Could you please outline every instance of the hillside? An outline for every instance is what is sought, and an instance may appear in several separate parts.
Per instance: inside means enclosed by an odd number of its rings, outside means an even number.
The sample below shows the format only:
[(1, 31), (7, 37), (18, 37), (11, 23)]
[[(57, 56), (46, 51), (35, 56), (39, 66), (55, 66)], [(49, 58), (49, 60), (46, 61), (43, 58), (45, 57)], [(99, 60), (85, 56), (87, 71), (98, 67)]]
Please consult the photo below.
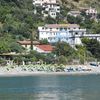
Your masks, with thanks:
[[(5, 33), (9, 33), (14, 35), (16, 39), (17, 38), (18, 40), (18, 37), (22, 38), (24, 37), (29, 38), (31, 33), (36, 33), (37, 29), (38, 26), (46, 24), (61, 23), (65, 22), (63, 21), (63, 17), (65, 17), (66, 17), (67, 11), (66, 9), (61, 10), (62, 15), (60, 16), (62, 16), (60, 19), (59, 17), (56, 19), (48, 18), (44, 19), (42, 14), (41, 13), (41, 8), (38, 8), (37, 13), (38, 14), (34, 14), (34, 7), (32, 3), (32, 0), (0, 0), (0, 22), (2, 26), (2, 28), (0, 28), (0, 33), (1, 31), (2, 35)], [(100, 5), (99, 0), (59, 0), (59, 1), (63, 8), (65, 7), (67, 8), (73, 8), (73, 9), (81, 7), (87, 7), (92, 6), (98, 8), (99, 11), (100, 8), (99, 7)], [(68, 9), (70, 10), (72, 9)]]
[(87, 7), (91, 6), (97, 8), (99, 12), (100, 10), (100, 0), (59, 0), (60, 3), (65, 6), (69, 8), (74, 8)]
[[(68, 16), (67, 13), (69, 10), (82, 7), (90, 7), (90, 6), (98, 8), (98, 11), (100, 5), (99, 0), (90, 0), (92, 1), (86, 0), (80, 0), (82, 1), (74, 0), (63, 0), (59, 1), (62, 6), (61, 7), (60, 14), (57, 15), (56, 19), (49, 17), (51, 16), (45, 17), (44, 18), (41, 10), (43, 9), (40, 7), (34, 7), (32, 3), (32, 0), (0, 0), (0, 53), (16, 52), (18, 52), (16, 53), (25, 51), (25, 48), (22, 48), (17, 42), (17, 41), (22, 40), (30, 39), (30, 38), (34, 40), (38, 40), (38, 33), (37, 29), (39, 25), (40, 26), (46, 24), (56, 24), (54, 23), (61, 24), (67, 23), (74, 24), (79, 24), (82, 28), (86, 28), (88, 32), (99, 34), (100, 30), (100, 21), (98, 21), (98, 23), (93, 20), (91, 20), (89, 16), (84, 15), (85, 20), (82, 20), (82, 17), (76, 17)], [(78, 47), (79, 51), (78, 52), (74, 52), (73, 49), (65, 49), (69, 51), (66, 53), (65, 51), (65, 54), (69, 54), (70, 50), (71, 52), (73, 51), (72, 55), (67, 57), (66, 55), (66, 58), (61, 56), (61, 58), (60, 59), (64, 58), (65, 60), (65, 62), (68, 58), (72, 60), (71, 56), (72, 57), (75, 58), (79, 55), (82, 55), (80, 56), (81, 58), (79, 59), (83, 59), (82, 62), (84, 59), (84, 53), (85, 47)], [(93, 54), (93, 56), (99, 59), (100, 59), (100, 49), (98, 49), (100, 45), (97, 41), (97, 44), (95, 45), (96, 42), (95, 41), (91, 42), (91, 40), (89, 44), (93, 44), (96, 46), (93, 50), (93, 48), (87, 48), (92, 46), (86, 44), (87, 46), (86, 51), (89, 50), (91, 50), (89, 55)], [(34, 36), (32, 38), (32, 34), (33, 32)], [(66, 8), (70, 8), (71, 9), (66, 9)], [(63, 51), (63, 49), (61, 48), (62, 50), (60, 51)], [(40, 60), (40, 56), (38, 56), (39, 58)], [(58, 51), (56, 52), (59, 52), (59, 48)], [(60, 55), (57, 56), (59, 56), (58, 59), (60, 56)], [(35, 12), (36, 10), (36, 14)], [(65, 56), (64, 54), (63, 56)], [(69, 61), (68, 59), (67, 61)], [(65, 45), (66, 47), (66, 44)], [(48, 56), (47, 57), (48, 59)]]

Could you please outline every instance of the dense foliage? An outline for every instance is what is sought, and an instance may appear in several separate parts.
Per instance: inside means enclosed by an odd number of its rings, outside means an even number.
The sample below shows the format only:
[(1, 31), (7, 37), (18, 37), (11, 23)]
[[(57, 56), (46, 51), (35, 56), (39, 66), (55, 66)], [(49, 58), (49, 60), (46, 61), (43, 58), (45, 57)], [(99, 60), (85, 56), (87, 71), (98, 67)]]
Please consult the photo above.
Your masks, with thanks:
[(24, 51), (24, 48), (17, 43), (16, 43), (15, 39), (11, 38), (13, 37), (7, 34), (5, 36), (1, 37), (0, 38), (0, 54), (5, 53), (14, 52), (19, 53), (20, 51), (20, 53)]
[[(68, 17), (67, 12), (70, 11), (69, 7), (67, 7), (62, 4), (61, 7), (61, 13), (59, 14), (57, 14), (57, 18), (55, 19), (54, 19), (49, 16), (45, 18), (43, 16), (41, 12), (41, 7), (34, 7), (32, 3), (32, 0), (0, 0), (0, 53), (17, 52), (22, 52), (24, 49), (18, 45), (16, 41), (30, 38), (32, 33), (35, 33), (33, 39), (36, 39), (37, 35), (37, 27), (41, 25), (47, 24), (64, 23), (71, 23), (80, 24), (81, 27), (89, 29), (88, 30), (88, 32), (100, 34), (100, 22), (98, 19), (97, 23), (95, 20), (91, 20), (90, 17), (91, 16), (87, 16), (84, 14), (81, 15), (83, 16), (75, 17), (69, 16)], [(75, 59), (81, 59), (81, 62), (84, 62), (84, 52), (90, 51), (89, 52), (89, 57), (92, 55), (97, 58), (100, 59), (100, 43), (94, 40), (92, 40), (88, 42), (86, 40), (83, 42), (85, 45), (85, 49), (83, 45), (83, 47), (77, 47), (77, 50), (76, 50), (68, 45), (67, 43), (57, 43), (55, 47), (55, 51), (51, 54), (47, 55), (43, 55), (36, 52), (31, 53), (29, 56), (25, 57), (27, 59), (25, 60), (29, 59), (32, 61), (38, 61), (41, 59), (47, 63), (55, 63), (55, 62), (59, 63), (63, 63), (65, 64), (69, 62), (70, 60)], [(46, 44), (49, 42), (46, 40), (44, 40), (39, 42)], [(80, 2), (77, 0), (75, 0), (75, 2)], [(100, 18), (100, 16), (98, 13), (98, 18)], [(74, 7), (73, 5), (70, 6)], [(83, 19), (84, 16), (84, 21)], [(63, 1), (65, 0), (61, 0)], [(36, 10), (37, 8), (37, 12)], [(18, 58), (20, 58), (19, 56)]]
[(97, 57), (99, 61), (100, 59), (100, 42), (99, 42), (95, 39), (88, 39), (86, 38), (82, 40), (88, 51), (89, 51), (93, 54), (96, 59)]

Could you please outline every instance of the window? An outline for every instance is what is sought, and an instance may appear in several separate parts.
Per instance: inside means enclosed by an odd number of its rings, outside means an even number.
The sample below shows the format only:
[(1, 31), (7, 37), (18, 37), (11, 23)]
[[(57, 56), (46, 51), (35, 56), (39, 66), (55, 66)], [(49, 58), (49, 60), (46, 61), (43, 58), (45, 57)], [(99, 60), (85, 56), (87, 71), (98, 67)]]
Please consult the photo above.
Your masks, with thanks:
[(70, 28), (67, 29), (70, 30)]
[(75, 34), (78, 35), (77, 31)]
[(82, 32), (82, 35), (84, 35), (84, 32)]
[(65, 29), (61, 27), (60, 30), (61, 30)]
[(49, 29), (47, 27), (44, 29)]
[(44, 27), (41, 28), (44, 29)]
[(50, 42), (52, 39), (52, 37), (49, 37)]
[(53, 39), (55, 40), (55, 36)]
[(65, 39), (68, 40), (68, 38)]
[(60, 11), (60, 9), (57, 9), (57, 11)]
[(52, 28), (49, 29), (52, 30)]
[(66, 30), (67, 30), (67, 28), (63, 28)]
[(27, 48), (27, 45), (24, 46)]

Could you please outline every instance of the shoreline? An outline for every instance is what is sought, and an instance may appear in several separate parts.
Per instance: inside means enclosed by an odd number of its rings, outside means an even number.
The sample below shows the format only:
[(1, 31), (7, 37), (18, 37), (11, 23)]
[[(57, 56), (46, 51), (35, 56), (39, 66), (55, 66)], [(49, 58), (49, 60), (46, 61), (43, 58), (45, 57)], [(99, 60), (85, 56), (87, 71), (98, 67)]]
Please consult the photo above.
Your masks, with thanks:
[(100, 72), (21, 72), (23, 73), (19, 72), (17, 73), (0, 73), (0, 77), (12, 77), (16, 76), (14, 77), (19, 76), (35, 76), (48, 75), (99, 75), (100, 73)]
[[(61, 67), (61, 68), (65, 67), (64, 68), (63, 70), (65, 71), (57, 71), (57, 67), (56, 67), (53, 65), (40, 65), (42, 66), (38, 65), (26, 65), (24, 66), (10, 66), (0, 67), (0, 77), (4, 77), (2, 76), (7, 77), (22, 76), (34, 76), (49, 75), (95, 75), (100, 74), (100, 67), (95, 67), (88, 65), (68, 65)], [(42, 71), (37, 71), (40, 70)], [(69, 69), (71, 70), (68, 70)]]

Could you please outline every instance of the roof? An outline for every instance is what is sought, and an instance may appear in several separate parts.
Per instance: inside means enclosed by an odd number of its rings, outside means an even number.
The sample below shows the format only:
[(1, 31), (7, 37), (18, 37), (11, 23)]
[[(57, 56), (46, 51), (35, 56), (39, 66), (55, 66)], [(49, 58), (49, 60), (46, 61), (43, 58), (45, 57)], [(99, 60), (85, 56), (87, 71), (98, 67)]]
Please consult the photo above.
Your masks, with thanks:
[(42, 5), (59, 5), (59, 3), (45, 3)]
[(77, 24), (46, 24), (45, 27), (52, 28), (78, 28), (81, 27)]
[(90, 8), (86, 7), (81, 7), (79, 8), (81, 12), (81, 10), (88, 10)]
[(53, 47), (50, 45), (37, 45), (35, 46), (42, 50), (47, 51), (53, 51)]
[(68, 13), (79, 14), (82, 12), (73, 10)]
[[(18, 41), (17, 43), (21, 44), (22, 45), (31, 45), (31, 41), (29, 40), (26, 40), (22, 41)], [(33, 44), (37, 45), (41, 43), (37, 41), (33, 41)]]

